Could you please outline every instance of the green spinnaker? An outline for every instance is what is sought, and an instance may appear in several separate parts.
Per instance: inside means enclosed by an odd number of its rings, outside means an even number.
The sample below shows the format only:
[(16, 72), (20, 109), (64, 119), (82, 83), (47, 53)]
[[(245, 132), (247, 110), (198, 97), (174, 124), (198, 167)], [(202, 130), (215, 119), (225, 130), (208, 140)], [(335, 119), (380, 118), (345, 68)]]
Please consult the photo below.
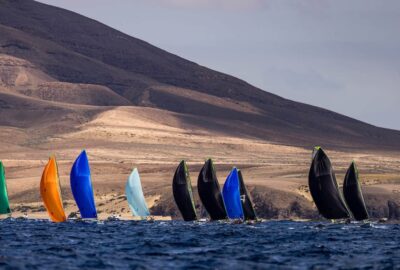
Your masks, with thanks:
[(11, 212), (9, 205), (8, 195), (7, 190), (5, 174), (4, 167), (1, 161), (0, 162), (0, 215), (10, 214)]

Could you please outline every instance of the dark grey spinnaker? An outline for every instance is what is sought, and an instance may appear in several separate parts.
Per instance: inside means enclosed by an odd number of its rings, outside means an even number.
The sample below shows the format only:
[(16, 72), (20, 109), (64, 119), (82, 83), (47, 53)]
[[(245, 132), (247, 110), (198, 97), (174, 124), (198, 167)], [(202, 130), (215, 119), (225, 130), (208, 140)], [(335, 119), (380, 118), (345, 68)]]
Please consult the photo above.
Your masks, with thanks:
[(242, 174), (240, 170), (238, 170), (239, 181), (240, 187), (240, 192), (244, 217), (245, 220), (255, 220), (257, 219), (255, 211), (250, 197), (244, 182)]
[(359, 179), (359, 175), (357, 167), (355, 163), (356, 162), (352, 162), (346, 173), (343, 185), (343, 193), (346, 203), (353, 215), (354, 219), (359, 221), (364, 220), (369, 218), (365, 203), (363, 196)]
[(322, 149), (323, 148), (314, 148), (313, 158), (309, 174), (309, 186), (310, 192), (320, 214), (327, 219), (344, 219), (350, 217), (349, 213), (339, 191), (335, 175), (330, 160)]
[(205, 163), (200, 172), (198, 178), (198, 191), (200, 199), (205, 208), (210, 216), (211, 220), (218, 220), (227, 219), (227, 214), (224, 203), (222, 195), (220, 190), (220, 186), (218, 181), (213, 163), (211, 159), (208, 159)]
[(192, 221), (197, 220), (197, 218), (194, 201), (193, 199), (192, 188), (189, 172), (185, 161), (183, 159), (178, 166), (175, 172), (173, 179), (173, 195), (177, 206), (182, 216), (185, 221)]

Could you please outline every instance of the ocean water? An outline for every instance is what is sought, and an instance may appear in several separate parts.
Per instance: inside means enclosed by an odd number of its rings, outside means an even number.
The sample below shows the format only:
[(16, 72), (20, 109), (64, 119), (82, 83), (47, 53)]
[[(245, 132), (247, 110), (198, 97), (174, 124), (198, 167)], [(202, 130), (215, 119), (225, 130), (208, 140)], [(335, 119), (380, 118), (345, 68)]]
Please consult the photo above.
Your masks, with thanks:
[(0, 268), (7, 269), (29, 268), (34, 269), (184, 269), (306, 269), (347, 268), (385, 269), (400, 268), (400, 225), (386, 224), (332, 224), (325, 222), (268, 221), (251, 225), (222, 223), (216, 222), (188, 223), (177, 221), (157, 222), (133, 221), (85, 222), (71, 222), (56, 224), (46, 221), (24, 220), (1, 220), (0, 225)]

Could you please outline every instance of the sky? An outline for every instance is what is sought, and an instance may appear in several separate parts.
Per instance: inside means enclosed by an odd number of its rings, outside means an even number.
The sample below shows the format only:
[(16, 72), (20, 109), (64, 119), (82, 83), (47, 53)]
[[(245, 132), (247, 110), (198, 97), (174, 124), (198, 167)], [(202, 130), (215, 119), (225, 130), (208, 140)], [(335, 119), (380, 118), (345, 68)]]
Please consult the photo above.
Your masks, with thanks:
[(202, 65), (240, 78), (264, 90), (289, 99), (329, 109), (340, 113), (379, 126), (400, 130), (400, 1), (393, 0), (197, 0), (41, 0), (41, 2), (68, 9), (94, 19), (130, 35), (144, 40), (156, 46)]

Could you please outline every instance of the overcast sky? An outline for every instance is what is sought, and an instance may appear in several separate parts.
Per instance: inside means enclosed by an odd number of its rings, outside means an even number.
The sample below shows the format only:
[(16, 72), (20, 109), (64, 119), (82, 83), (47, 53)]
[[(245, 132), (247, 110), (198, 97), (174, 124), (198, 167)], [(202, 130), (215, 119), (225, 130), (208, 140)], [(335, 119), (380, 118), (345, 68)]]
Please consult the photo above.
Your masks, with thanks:
[(238, 77), (258, 87), (286, 98), (326, 108), (379, 126), (400, 129), (400, 1), (392, 0), (181, 0), (41, 0), (41, 2), (65, 8), (87, 16), (171, 52), (200, 64)]

